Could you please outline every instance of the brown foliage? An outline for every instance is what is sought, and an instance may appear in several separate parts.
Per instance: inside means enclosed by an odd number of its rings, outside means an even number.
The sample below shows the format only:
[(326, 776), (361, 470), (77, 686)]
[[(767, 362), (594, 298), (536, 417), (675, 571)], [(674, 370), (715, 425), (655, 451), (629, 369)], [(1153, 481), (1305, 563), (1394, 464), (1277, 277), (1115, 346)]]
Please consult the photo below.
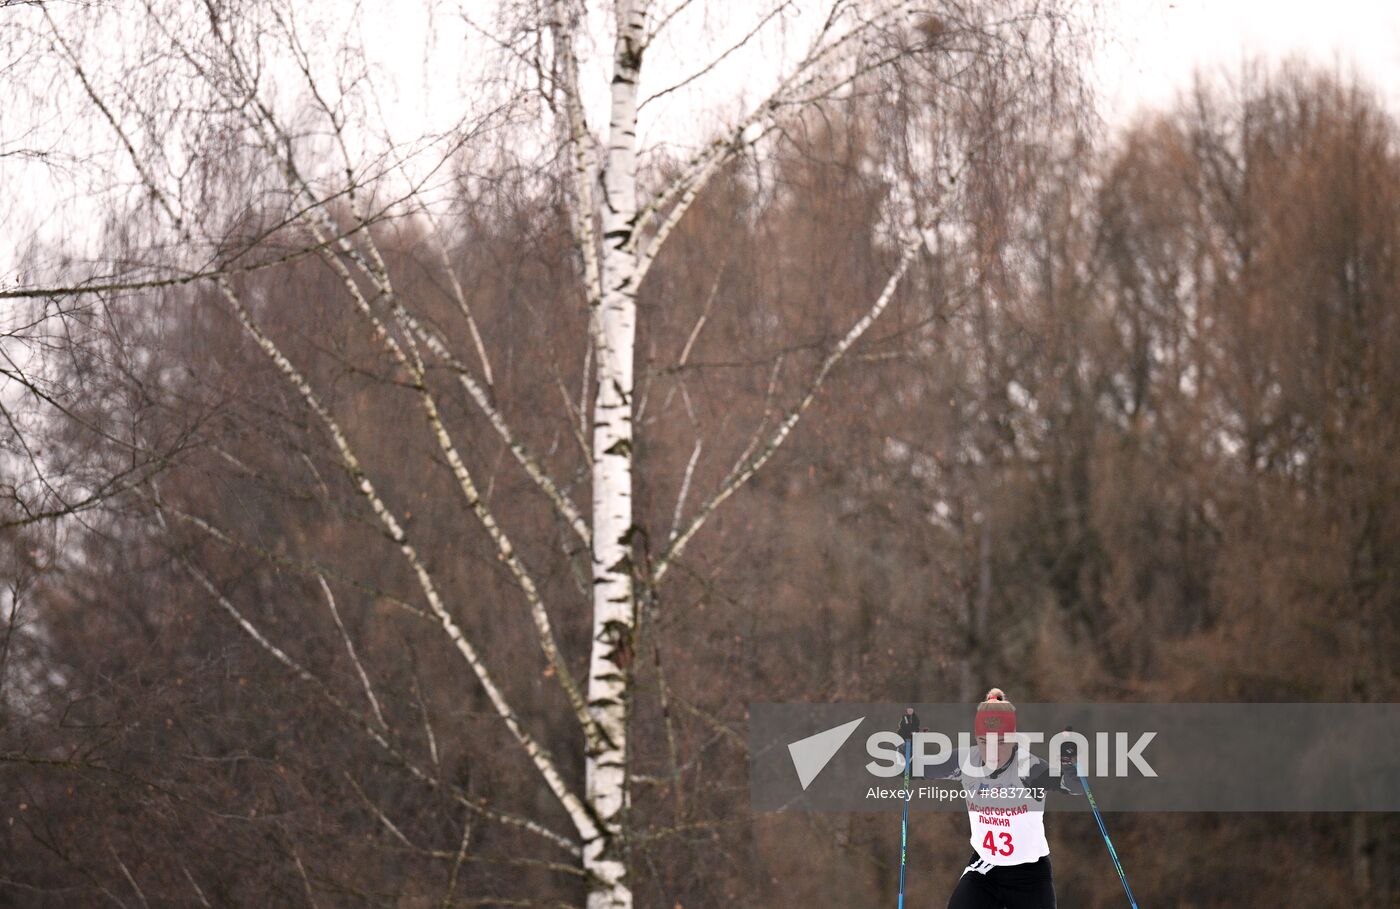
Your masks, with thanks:
[[(893, 895), (897, 833), (887, 817), (749, 816), (742, 706), (751, 700), (972, 700), (993, 678), (1024, 700), (1394, 700), (1400, 512), (1400, 166), (1396, 122), (1362, 88), (1316, 74), (1286, 71), (1265, 80), (1205, 88), (1098, 151), (1077, 139), (1055, 152), (1024, 157), (967, 215), (970, 236), (923, 263), (789, 445), (700, 537), (646, 614), (636, 653), (636, 890), (645, 905), (869, 905)], [(2, 700), (4, 898), (23, 905), (96, 905), (104, 888), (156, 904), (299, 904), (310, 889), (335, 905), (434, 906), (445, 890), (465, 818), (472, 837), (458, 892), (576, 899), (581, 883), (545, 863), (565, 860), (530, 834), (468, 813), (445, 786), (561, 829), (565, 824), (442, 641), (414, 616), (410, 582), (286, 386), (197, 291), (170, 291), (155, 344), (173, 368), (140, 376), (157, 434), (197, 423), (200, 435), (157, 487), (167, 509), (214, 517), (236, 546), (178, 520), (169, 536), (151, 532), (148, 497), (81, 537), (82, 556), (26, 594), (42, 607), (33, 634), (8, 637), (27, 690)], [(695, 488), (713, 489), (769, 409), (784, 406), (889, 274), (878, 117), (838, 111), (753, 173), (737, 165), (707, 188), (644, 286), (639, 357), (639, 508), (652, 552), (664, 538), (696, 440), (705, 444)], [(309, 258), (239, 283), (321, 389), (374, 472), (542, 742), (579, 765), (563, 699), (548, 680), (512, 581), (458, 496), (412, 402), (325, 264)], [(464, 201), (450, 258), (493, 356), (493, 397), (552, 472), (582, 490), (587, 466), (576, 438), (586, 324), (559, 200), (520, 184)], [(1300, 887), (1335, 906), (1393, 902), (1394, 818), (1121, 817), (1114, 828), (1139, 896), (1158, 905), (1289, 905)], [(516, 470), (480, 414), (445, 413), (489, 499), (510, 509), (513, 539), (539, 579), (566, 653), (586, 653), (586, 554)], [(381, 701), (390, 741), (444, 785), (426, 785), (246, 638), (181, 567), (189, 557), (342, 700), (366, 709), (363, 688), (309, 566), (325, 575)], [(418, 222), (379, 228), (401, 290), (450, 337), (471, 344)], [(1116, 906), (1117, 886), (1087, 818), (1051, 822), (1062, 905)], [(914, 831), (912, 875), (935, 905), (966, 851), (958, 821), (937, 815)]]

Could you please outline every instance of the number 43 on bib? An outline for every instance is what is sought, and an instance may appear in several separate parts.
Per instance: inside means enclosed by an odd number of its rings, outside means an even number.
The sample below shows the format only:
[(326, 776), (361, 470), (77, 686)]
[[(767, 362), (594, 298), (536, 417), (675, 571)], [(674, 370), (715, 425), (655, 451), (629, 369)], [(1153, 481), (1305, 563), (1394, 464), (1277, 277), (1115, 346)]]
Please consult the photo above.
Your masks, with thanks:
[(1006, 832), (996, 833), (992, 831), (988, 831), (982, 843), (982, 848), (992, 855), (1010, 856), (1015, 851), (1011, 833)]

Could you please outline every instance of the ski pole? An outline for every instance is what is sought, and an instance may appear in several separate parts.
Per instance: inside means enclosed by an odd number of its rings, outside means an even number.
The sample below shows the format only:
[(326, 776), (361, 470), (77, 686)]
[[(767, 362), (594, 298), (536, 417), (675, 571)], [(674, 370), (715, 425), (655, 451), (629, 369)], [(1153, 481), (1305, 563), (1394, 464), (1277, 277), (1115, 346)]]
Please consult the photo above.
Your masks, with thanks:
[(1100, 830), (1132, 909), (1139, 909), (1130, 888), (1123, 869), (1110, 838), (1104, 822), (1089, 785), (1087, 776), (1080, 772), (1079, 778)]
[(909, 790), (911, 783), (911, 741), (905, 741), (905, 753), (906, 765), (904, 769), (905, 788), (901, 838), (901, 856), (898, 905), (900, 909), (904, 908), (905, 884), (906, 876), (908, 819), (910, 795)]

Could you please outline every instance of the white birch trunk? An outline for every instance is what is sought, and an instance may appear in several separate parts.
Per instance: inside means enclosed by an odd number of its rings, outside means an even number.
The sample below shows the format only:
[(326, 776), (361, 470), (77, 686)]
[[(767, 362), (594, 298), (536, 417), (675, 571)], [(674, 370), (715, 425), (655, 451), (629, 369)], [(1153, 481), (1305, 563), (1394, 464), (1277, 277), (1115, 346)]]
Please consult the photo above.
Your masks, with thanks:
[(588, 909), (629, 909), (633, 905), (624, 848), (627, 806), (627, 734), (632, 652), (636, 615), (631, 554), (633, 519), (633, 367), (636, 326), (637, 255), (632, 240), (637, 210), (636, 120), (638, 83), (645, 30), (645, 3), (640, 0), (619, 0), (606, 162), (603, 173), (601, 300), (596, 337), (598, 373), (593, 430), (593, 623), (587, 699), (600, 736), (586, 751), (585, 798), (597, 821), (599, 834), (584, 844), (584, 869), (590, 876)]

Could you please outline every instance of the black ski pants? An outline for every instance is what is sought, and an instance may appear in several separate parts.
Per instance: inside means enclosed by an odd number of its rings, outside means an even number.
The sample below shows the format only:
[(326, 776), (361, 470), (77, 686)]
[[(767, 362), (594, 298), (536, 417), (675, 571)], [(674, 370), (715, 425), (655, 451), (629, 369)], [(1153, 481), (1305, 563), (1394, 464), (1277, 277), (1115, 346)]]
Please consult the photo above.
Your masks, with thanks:
[(972, 861), (960, 879), (948, 903), (948, 909), (1055, 909), (1056, 905), (1049, 855), (1035, 862), (1018, 865), (994, 867), (982, 874), (973, 869), (981, 860), (974, 854)]

